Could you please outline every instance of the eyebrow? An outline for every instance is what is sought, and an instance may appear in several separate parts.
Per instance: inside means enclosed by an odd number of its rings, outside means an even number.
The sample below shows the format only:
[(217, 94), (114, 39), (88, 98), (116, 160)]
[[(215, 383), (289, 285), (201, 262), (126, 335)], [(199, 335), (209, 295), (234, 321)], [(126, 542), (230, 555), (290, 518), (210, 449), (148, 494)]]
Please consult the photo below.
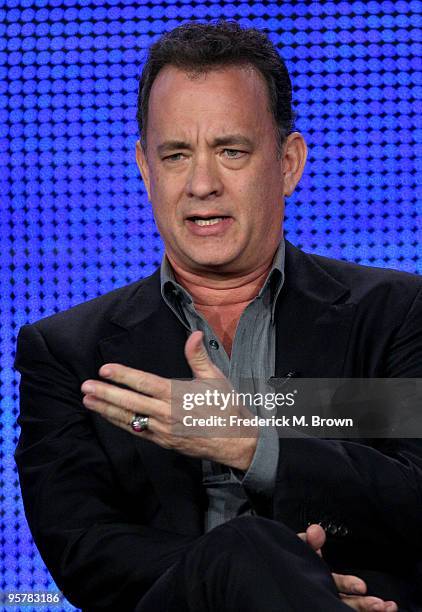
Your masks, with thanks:
[[(251, 148), (253, 145), (252, 141), (247, 137), (241, 134), (229, 134), (229, 135), (218, 137), (213, 140), (212, 147), (234, 145), (243, 145)], [(181, 149), (188, 150), (192, 149), (191, 145), (187, 142), (180, 140), (169, 140), (158, 145), (157, 150), (160, 155), (171, 150)]]

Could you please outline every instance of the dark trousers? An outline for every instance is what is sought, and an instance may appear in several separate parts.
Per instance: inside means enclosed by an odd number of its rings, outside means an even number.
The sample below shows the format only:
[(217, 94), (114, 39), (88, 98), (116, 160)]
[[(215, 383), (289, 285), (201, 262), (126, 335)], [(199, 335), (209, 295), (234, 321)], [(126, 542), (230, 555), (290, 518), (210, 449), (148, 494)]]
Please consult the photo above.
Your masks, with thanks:
[(138, 605), (135, 612), (317, 612), (342, 612), (351, 609), (339, 599), (329, 568), (312, 549), (300, 540), (295, 533), (282, 524), (260, 517), (239, 517), (212, 530), (201, 537), (154, 585)]

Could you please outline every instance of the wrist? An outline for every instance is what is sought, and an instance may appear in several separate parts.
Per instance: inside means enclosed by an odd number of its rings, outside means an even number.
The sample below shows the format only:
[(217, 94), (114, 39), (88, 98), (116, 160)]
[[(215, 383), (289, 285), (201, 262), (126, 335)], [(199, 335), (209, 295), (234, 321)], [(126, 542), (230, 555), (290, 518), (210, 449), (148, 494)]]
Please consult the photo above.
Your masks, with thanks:
[(253, 438), (241, 438), (238, 440), (239, 444), (239, 452), (235, 458), (230, 462), (230, 467), (246, 472), (249, 468), (251, 464), (256, 450), (257, 444), (257, 437)]

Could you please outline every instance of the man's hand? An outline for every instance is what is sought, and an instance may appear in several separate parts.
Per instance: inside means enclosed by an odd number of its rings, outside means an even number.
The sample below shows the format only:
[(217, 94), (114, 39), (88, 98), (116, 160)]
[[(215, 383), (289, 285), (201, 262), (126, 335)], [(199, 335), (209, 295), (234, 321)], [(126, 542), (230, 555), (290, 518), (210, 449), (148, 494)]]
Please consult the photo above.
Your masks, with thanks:
[[(365, 582), (356, 576), (331, 573), (342, 601), (353, 609), (359, 612), (398, 612), (398, 607), (394, 601), (384, 601), (377, 597), (365, 595), (367, 588)], [(298, 536), (305, 542), (320, 556), (322, 556), (321, 549), (325, 542), (326, 538), (324, 529), (319, 524), (313, 524), (308, 527), (305, 533), (299, 533)]]
[[(111, 384), (96, 380), (86, 380), (80, 389), (85, 394), (83, 401), (86, 407), (97, 412), (112, 423), (135, 435), (149, 440), (165, 448), (175, 450), (186, 455), (215, 461), (244, 471), (248, 469), (255, 452), (258, 434), (257, 428), (245, 427), (226, 437), (217, 437), (222, 428), (207, 429), (207, 436), (200, 436), (203, 429), (195, 430), (200, 433), (195, 435), (182, 424), (182, 419), (186, 414), (174, 396), (175, 387), (186, 393), (197, 394), (215, 390), (229, 394), (233, 389), (231, 383), (211, 361), (202, 342), (202, 332), (193, 332), (186, 342), (185, 355), (196, 380), (172, 384), (172, 380), (117, 364), (106, 364), (100, 368), (99, 373), (101, 377), (126, 386), (129, 389), (123, 389)], [(134, 432), (130, 424), (134, 414), (149, 416), (148, 429), (140, 433)], [(230, 415), (252, 417), (251, 413), (244, 407), (228, 405), (224, 412), (218, 411), (219, 415), (228, 419)], [(216, 412), (206, 406), (201, 413), (196, 412), (196, 416), (206, 417)], [(180, 431), (186, 432), (191, 435), (180, 435)]]

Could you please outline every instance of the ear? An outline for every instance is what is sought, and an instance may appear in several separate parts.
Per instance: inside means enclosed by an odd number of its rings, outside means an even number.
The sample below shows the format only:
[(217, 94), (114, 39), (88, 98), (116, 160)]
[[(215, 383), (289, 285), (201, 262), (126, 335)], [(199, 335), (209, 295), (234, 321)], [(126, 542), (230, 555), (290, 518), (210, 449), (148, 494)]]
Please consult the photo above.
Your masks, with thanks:
[(289, 196), (292, 194), (302, 175), (306, 161), (307, 155), (307, 147), (303, 136), (298, 132), (292, 132), (287, 138), (285, 144), (284, 142), (282, 157), (282, 168), (284, 179), (284, 196)]
[(136, 158), (137, 164), (141, 174), (144, 184), (146, 188), (149, 200), (151, 200), (150, 195), (150, 180), (148, 163), (147, 161), (145, 152), (139, 139), (136, 143)]

